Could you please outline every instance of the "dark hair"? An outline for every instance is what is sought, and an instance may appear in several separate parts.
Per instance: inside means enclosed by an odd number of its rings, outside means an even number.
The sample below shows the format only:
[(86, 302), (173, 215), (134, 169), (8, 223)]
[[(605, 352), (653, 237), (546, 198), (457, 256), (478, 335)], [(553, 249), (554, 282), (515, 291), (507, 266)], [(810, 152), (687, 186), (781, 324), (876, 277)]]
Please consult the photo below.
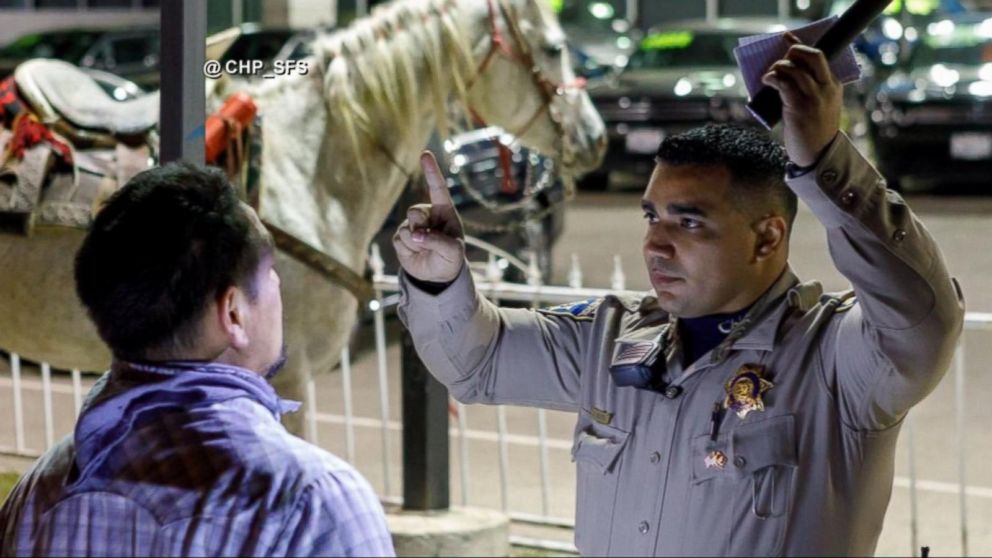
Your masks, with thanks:
[(198, 333), (197, 323), (210, 301), (232, 286), (243, 287), (252, 300), (257, 294), (254, 276), (264, 255), (272, 250), (271, 237), (253, 220), (223, 173), (218, 170), (185, 163), (173, 163), (139, 173), (110, 198), (95, 220), (76, 256), (75, 277), (77, 293), (103, 339), (119, 359), (142, 359), (148, 351), (159, 349), (180, 350), (191, 347)]
[(783, 213), (791, 230), (797, 211), (797, 197), (785, 182), (786, 164), (788, 160), (784, 148), (765, 133), (754, 128), (722, 124), (713, 124), (668, 137), (661, 142), (656, 157), (657, 162), (676, 166), (685, 165), (724, 166), (730, 171), (733, 183), (732, 192), (738, 205), (751, 211), (764, 213), (769, 209), (776, 209)]

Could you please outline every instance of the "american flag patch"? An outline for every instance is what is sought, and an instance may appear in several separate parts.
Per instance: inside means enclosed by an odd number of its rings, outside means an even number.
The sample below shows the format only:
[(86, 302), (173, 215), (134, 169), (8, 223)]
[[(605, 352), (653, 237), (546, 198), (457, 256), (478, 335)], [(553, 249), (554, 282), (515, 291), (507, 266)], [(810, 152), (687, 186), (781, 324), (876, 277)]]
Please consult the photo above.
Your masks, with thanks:
[(645, 362), (653, 358), (657, 352), (659, 345), (656, 341), (645, 340), (639, 341), (618, 341), (614, 352), (614, 356), (612, 366), (635, 364)]

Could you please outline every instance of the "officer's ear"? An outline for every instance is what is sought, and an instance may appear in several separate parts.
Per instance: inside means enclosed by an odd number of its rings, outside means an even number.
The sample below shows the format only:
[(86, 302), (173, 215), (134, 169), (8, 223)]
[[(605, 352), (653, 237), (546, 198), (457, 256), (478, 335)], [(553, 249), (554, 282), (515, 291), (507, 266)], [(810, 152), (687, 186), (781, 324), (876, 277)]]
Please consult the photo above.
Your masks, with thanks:
[(756, 237), (753, 256), (755, 262), (763, 261), (771, 258), (785, 248), (788, 236), (788, 224), (784, 218), (778, 215), (766, 215), (754, 223), (753, 227)]

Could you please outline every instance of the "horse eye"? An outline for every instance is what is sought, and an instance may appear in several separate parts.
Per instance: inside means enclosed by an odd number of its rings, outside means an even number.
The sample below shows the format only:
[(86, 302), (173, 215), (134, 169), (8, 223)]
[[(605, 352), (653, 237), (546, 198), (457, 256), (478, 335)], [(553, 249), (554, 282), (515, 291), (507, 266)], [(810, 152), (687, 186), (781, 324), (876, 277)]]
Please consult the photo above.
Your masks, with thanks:
[(560, 56), (564, 49), (563, 45), (559, 44), (549, 44), (544, 47), (544, 50), (547, 55), (551, 57), (555, 57)]

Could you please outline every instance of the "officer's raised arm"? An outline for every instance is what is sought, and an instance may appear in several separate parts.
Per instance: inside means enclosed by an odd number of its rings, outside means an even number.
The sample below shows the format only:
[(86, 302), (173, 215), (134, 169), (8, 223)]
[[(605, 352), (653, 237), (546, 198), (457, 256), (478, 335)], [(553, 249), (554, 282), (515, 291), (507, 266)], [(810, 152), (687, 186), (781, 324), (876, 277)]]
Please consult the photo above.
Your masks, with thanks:
[(883, 429), (899, 421), (911, 407), (932, 391), (946, 370), (962, 327), (964, 307), (959, 287), (950, 277), (936, 242), (898, 194), (885, 188), (885, 181), (839, 129), (842, 90), (822, 53), (789, 37), (793, 44), (784, 60), (774, 63), (762, 81), (778, 90), (782, 98), (785, 146), (792, 163), (787, 182), (826, 228), (830, 252), (837, 268), (853, 284), (856, 300), (838, 301), (840, 310), (848, 309), (843, 319), (834, 321), (826, 334), (832, 336), (821, 353), (828, 386), (837, 393), (842, 415), (849, 426), (859, 429)]
[(593, 324), (593, 320), (575, 316), (557, 316), (520, 309), (499, 309), (478, 293), (466, 262), (462, 225), (435, 159), (430, 153), (425, 153), (421, 160), (432, 203), (412, 206), (392, 239), (403, 271), (400, 278), (401, 300), (398, 311), (401, 320), (411, 333), (417, 352), (432, 374), (448, 387), (454, 397), (464, 403), (516, 404), (575, 411), (579, 390), (579, 370)]

